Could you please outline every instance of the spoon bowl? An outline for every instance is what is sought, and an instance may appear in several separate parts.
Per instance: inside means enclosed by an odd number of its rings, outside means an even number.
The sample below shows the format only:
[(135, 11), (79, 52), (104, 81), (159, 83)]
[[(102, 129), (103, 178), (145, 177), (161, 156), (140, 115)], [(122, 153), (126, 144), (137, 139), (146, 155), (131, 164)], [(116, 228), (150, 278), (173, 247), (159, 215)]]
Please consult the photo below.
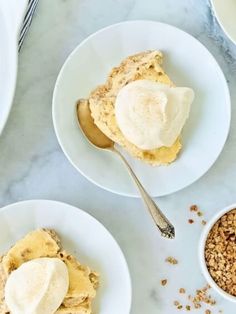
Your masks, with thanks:
[(115, 143), (104, 134), (96, 125), (91, 115), (91, 112), (88, 103), (88, 101), (82, 99), (77, 102), (77, 115), (78, 121), (82, 131), (92, 145), (93, 144), (96, 148), (105, 149), (110, 149), (114, 148)]

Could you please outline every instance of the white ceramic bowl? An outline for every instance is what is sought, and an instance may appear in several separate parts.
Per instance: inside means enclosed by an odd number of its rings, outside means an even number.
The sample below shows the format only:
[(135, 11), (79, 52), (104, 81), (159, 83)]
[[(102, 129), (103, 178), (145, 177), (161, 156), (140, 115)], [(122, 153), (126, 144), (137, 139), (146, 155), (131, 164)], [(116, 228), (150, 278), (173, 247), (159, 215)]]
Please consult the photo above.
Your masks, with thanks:
[(204, 275), (207, 281), (212, 288), (216, 291), (224, 298), (232, 302), (236, 302), (236, 297), (229, 294), (219, 287), (213, 279), (210, 274), (207, 267), (205, 259), (205, 246), (208, 235), (210, 231), (216, 222), (225, 214), (229, 212), (233, 209), (236, 208), (236, 203), (235, 203), (223, 209), (216, 214), (208, 223), (204, 229), (200, 239), (199, 252), (199, 256), (201, 268)]

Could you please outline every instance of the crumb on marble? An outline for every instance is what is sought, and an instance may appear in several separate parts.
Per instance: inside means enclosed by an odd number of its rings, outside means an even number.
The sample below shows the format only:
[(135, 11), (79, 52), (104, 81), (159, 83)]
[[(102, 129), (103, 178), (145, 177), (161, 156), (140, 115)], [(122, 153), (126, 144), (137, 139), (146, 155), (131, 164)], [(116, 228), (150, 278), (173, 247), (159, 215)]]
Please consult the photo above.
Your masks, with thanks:
[(196, 294), (192, 297), (192, 301), (196, 309), (201, 307), (202, 302), (203, 303), (211, 305), (215, 305), (216, 303), (216, 302), (211, 296), (208, 292), (211, 287), (208, 285), (207, 285), (201, 289), (196, 290)]
[(167, 284), (167, 279), (163, 279), (162, 281), (161, 279), (161, 285), (164, 286)]
[(178, 264), (178, 260), (175, 258), (170, 256), (166, 258), (165, 261), (173, 265), (174, 265)]
[(199, 211), (198, 210), (198, 206), (196, 205), (191, 205), (190, 207), (190, 211), (195, 212)]

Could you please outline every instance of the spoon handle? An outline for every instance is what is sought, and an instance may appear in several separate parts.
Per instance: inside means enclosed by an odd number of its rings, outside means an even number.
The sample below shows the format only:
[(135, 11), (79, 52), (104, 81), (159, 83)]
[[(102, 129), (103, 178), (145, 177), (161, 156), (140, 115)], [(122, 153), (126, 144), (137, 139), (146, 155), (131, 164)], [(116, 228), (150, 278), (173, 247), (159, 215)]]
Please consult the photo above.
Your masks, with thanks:
[(113, 151), (117, 153), (123, 161), (127, 167), (131, 176), (136, 184), (138, 188), (143, 200), (147, 207), (156, 225), (159, 229), (161, 233), (161, 235), (167, 238), (173, 239), (175, 236), (175, 231), (174, 227), (164, 215), (151, 197), (147, 192), (139, 180), (127, 161), (123, 155), (115, 148), (113, 148)]

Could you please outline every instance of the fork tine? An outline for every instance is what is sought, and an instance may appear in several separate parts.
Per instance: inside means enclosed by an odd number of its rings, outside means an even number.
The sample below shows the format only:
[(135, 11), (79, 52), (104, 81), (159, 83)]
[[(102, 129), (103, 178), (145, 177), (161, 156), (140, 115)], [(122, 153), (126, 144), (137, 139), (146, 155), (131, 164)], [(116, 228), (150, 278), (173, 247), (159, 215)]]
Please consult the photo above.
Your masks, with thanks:
[(39, 1), (40, 0), (29, 0), (29, 2), (27, 10), (23, 23), (20, 34), (18, 44), (18, 50), (19, 52), (21, 48), (27, 32), (32, 21), (33, 16), (36, 8)]

